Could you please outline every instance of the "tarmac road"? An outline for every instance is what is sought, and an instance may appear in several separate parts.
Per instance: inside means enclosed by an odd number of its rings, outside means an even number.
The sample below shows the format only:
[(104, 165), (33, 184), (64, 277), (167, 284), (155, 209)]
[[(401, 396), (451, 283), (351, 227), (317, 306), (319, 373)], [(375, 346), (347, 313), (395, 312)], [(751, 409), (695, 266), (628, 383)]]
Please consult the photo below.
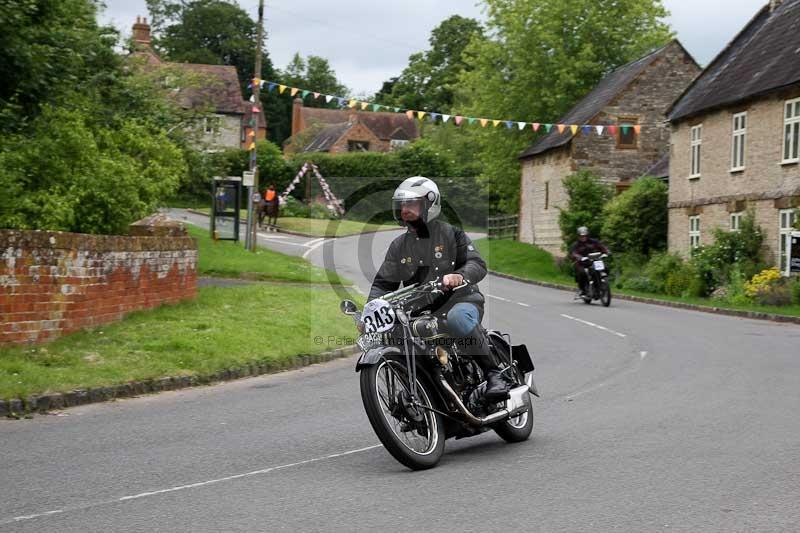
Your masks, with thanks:
[[(532, 440), (508, 445), (492, 433), (447, 443), (447, 452), (437, 469), (414, 473), (401, 466), (379, 444), (362, 409), (353, 359), (219, 385), (70, 409), (61, 416), (38, 416), (28, 421), (0, 421), (0, 449), (4, 450), (0, 478), (0, 531), (444, 531), (480, 531), (518, 528), (530, 531), (798, 531), (800, 527), (800, 336), (799, 326), (742, 319), (621, 301), (608, 308), (572, 301), (571, 294), (490, 276), (480, 285), (487, 298), (487, 326), (510, 332), (515, 343), (525, 342), (533, 354), (541, 399), (534, 399), (536, 423)], [(325, 241), (269, 234), (264, 243), (330, 266), (368, 291), (368, 280), (396, 231)]]

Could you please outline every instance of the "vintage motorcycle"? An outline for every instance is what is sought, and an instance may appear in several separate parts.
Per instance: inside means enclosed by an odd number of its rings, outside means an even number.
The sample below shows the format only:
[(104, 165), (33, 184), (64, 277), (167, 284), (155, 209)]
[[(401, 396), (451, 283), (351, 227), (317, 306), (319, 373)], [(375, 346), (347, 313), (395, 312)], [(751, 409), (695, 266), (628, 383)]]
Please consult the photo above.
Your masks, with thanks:
[(443, 286), (435, 280), (424, 284), (414, 284), (371, 301), (359, 312), (354, 302), (346, 300), (341, 303), (342, 312), (353, 317), (360, 334), (357, 343), (363, 352), (355, 368), (359, 372), (362, 401), (370, 423), (385, 448), (401, 463), (414, 470), (433, 468), (442, 457), (446, 439), (474, 436), (491, 429), (509, 443), (528, 440), (533, 428), (534, 418), (530, 394), (539, 396), (532, 375), (534, 365), (525, 345), (511, 346), (510, 336), (489, 329), (487, 336), (492, 349), (502, 362), (503, 374), (511, 386), (505, 401), (487, 401), (484, 397), (486, 383), (482, 370), (466, 353), (467, 347), (446, 335), (446, 322), (427, 311), (421, 311), (443, 293)]
[(593, 300), (599, 300), (603, 306), (608, 307), (611, 302), (611, 291), (608, 279), (608, 274), (607, 267), (604, 260), (609, 256), (601, 252), (594, 252), (587, 255), (586, 270), (588, 278), (588, 286), (585, 295), (581, 297), (587, 305), (592, 303)]

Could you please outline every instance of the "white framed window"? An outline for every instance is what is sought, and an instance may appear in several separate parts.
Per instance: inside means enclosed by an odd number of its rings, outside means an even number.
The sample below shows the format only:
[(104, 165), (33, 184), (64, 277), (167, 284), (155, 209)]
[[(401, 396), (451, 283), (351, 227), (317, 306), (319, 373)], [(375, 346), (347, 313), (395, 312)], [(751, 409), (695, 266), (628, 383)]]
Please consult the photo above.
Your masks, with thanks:
[(691, 161), (690, 178), (699, 178), (701, 174), (701, 159), (702, 137), (702, 125), (698, 125), (691, 128)]
[(392, 151), (398, 150), (402, 148), (406, 147), (410, 144), (410, 140), (400, 139), (391, 139), (390, 142), (390, 147)]
[(744, 216), (744, 212), (739, 212), (735, 213), (730, 213), (730, 230), (733, 232), (738, 232), (741, 228), (741, 223)]
[(784, 121), (784, 136), (783, 163), (791, 163), (800, 162), (800, 98), (785, 102)]
[(733, 114), (733, 129), (732, 138), (731, 161), (731, 171), (740, 171), (745, 169), (745, 151), (747, 119), (747, 112)]
[(780, 264), (780, 269), (785, 275), (789, 275), (789, 253), (791, 246), (791, 235), (794, 230), (793, 226), (797, 216), (797, 209), (784, 209), (779, 211), (779, 242)]
[(694, 249), (700, 246), (700, 215), (689, 216), (689, 239), (690, 249)]

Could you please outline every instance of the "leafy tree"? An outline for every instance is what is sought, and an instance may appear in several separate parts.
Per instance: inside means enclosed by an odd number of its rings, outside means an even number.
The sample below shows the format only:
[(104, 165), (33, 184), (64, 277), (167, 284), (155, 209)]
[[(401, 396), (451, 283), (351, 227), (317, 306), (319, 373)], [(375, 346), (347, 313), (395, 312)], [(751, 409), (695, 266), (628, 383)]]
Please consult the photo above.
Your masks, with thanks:
[[(568, 2), (553, 2), (549, 0), (485, 0), (489, 38), (472, 40), (465, 51), (466, 68), (462, 71), (456, 106), (460, 114), (535, 122), (554, 122), (613, 69), (637, 58), (668, 41), (672, 33), (663, 21), (668, 13), (660, 0), (572, 0)], [(480, 181), (501, 191), (497, 208), (511, 212), (518, 210), (519, 172), (518, 154), (535, 138), (533, 132), (497, 131), (485, 129), (477, 132), (477, 143), (484, 166)]]
[(666, 249), (667, 243), (668, 203), (668, 189), (666, 184), (652, 177), (647, 177), (636, 180), (630, 188), (614, 198), (605, 206), (602, 236), (606, 244), (615, 251), (632, 253), (648, 256), (653, 252)]
[(603, 223), (604, 207), (613, 194), (611, 187), (599, 181), (599, 177), (588, 171), (580, 171), (562, 180), (568, 197), (568, 203), (566, 209), (560, 209), (559, 218), (559, 223), (565, 248), (569, 247), (576, 239), (577, 228), (581, 226), (588, 226), (591, 235), (597, 237), (600, 233)]
[[(453, 15), (434, 29), (429, 40), (431, 47), (428, 51), (412, 54), (409, 59), (409, 64), (397, 78), (385, 83), (381, 92), (378, 96), (379, 103), (389, 104), (409, 109), (448, 112), (453, 104), (453, 92), (461, 73), (466, 67), (463, 57), (463, 52), (472, 39), (483, 39), (483, 29), (478, 21), (457, 15)], [(390, 94), (384, 93), (388, 89)]]

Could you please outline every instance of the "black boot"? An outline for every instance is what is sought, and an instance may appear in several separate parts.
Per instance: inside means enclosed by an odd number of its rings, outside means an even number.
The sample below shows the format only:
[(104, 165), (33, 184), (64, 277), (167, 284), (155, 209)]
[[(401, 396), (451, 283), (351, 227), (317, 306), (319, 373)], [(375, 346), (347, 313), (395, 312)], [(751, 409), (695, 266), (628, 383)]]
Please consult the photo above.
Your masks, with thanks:
[(494, 401), (501, 401), (508, 398), (509, 385), (502, 375), (502, 370), (498, 367), (490, 369), (486, 372), (487, 384), (484, 396), (487, 400)]
[(471, 352), (472, 355), (481, 367), (485, 375), (487, 382), (486, 390), (484, 394), (485, 398), (491, 401), (500, 401), (505, 400), (508, 396), (509, 387), (508, 383), (502, 375), (499, 358), (490, 350), (488, 339), (482, 329), (479, 325), (470, 335), (471, 343), (474, 348)]

